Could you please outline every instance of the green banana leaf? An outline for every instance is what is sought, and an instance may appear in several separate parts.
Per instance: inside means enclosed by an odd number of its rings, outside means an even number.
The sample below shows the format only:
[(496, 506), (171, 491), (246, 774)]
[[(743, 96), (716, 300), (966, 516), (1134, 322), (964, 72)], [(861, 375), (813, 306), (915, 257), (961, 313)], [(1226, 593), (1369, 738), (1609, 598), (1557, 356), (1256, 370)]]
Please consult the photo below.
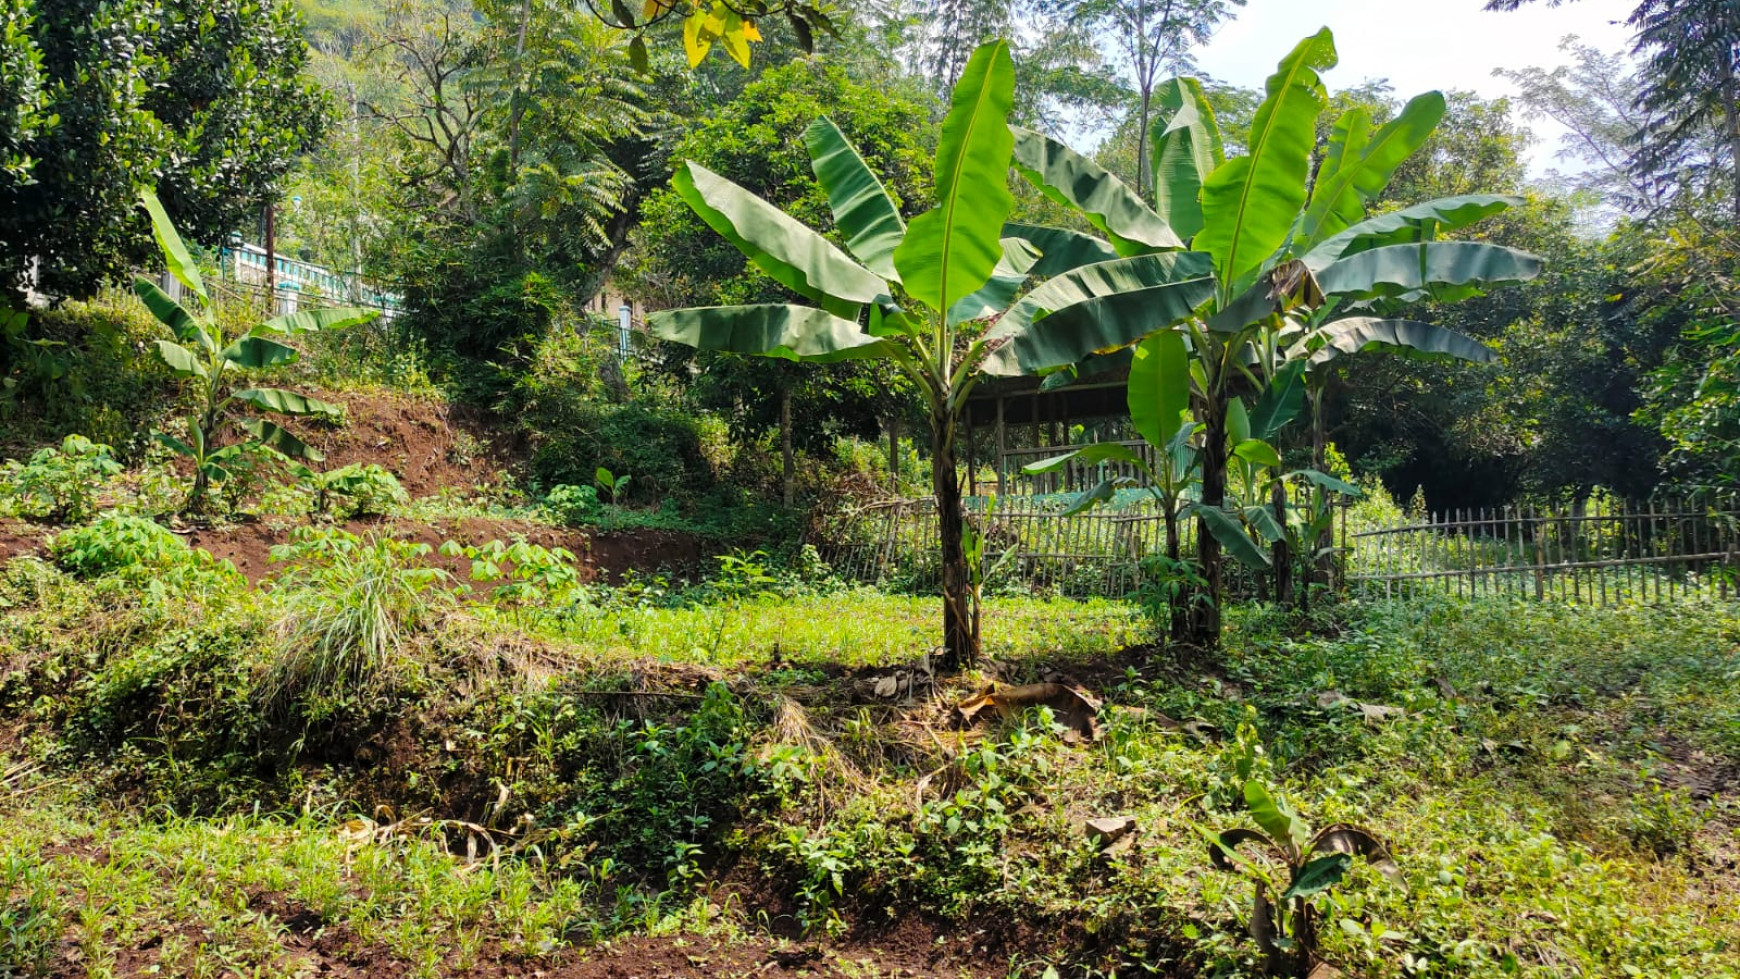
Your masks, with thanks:
[(161, 432), (154, 432), (153, 436), (155, 440), (181, 455), (194, 459), (198, 454), (194, 448), (185, 442), (167, 433)]
[(1213, 283), (1207, 276), (1085, 299), (1034, 321), (986, 359), (984, 371), (997, 377), (1015, 373), (1037, 373), (1069, 365), (1130, 346), (1146, 336), (1169, 327), (1186, 318), (1212, 295)]
[(1429, 241), (1442, 232), (1461, 228), (1513, 207), (1523, 206), (1525, 198), (1505, 195), (1473, 194), (1433, 200), (1360, 222), (1324, 240), (1310, 249), (1302, 259), (1313, 272), (1319, 272), (1338, 259), (1381, 246)]
[(262, 419), (246, 419), (241, 422), (242, 427), (251, 433), (262, 444), (290, 458), (298, 458), (317, 463), (324, 461), (324, 455), (275, 423)]
[(1114, 499), (1118, 488), (1129, 480), (1118, 477), (1112, 477), (1100, 481), (1095, 486), (1079, 495), (1070, 505), (1060, 512), (1060, 516), (1067, 517), (1081, 514), (1099, 505), (1110, 502)]
[(1283, 903), (1299, 898), (1307, 898), (1327, 890), (1341, 882), (1352, 862), (1352, 856), (1344, 853), (1336, 853), (1314, 858), (1304, 865), (1280, 898)]
[(205, 367), (193, 353), (185, 348), (170, 341), (160, 340), (155, 342), (157, 352), (161, 360), (175, 372), (180, 375), (198, 377), (203, 379), (209, 376)]
[(1484, 344), (1463, 334), (1441, 327), (1417, 321), (1368, 317), (1352, 317), (1333, 322), (1316, 331), (1288, 350), (1288, 357), (1309, 357), (1308, 364), (1311, 369), (1319, 368), (1344, 355), (1363, 352), (1394, 352), (1411, 358), (1425, 360), (1460, 360), (1485, 364), (1496, 359), (1496, 353)]
[(1077, 449), (1028, 464), (1023, 467), (1022, 473), (1030, 475), (1054, 472), (1073, 462), (1089, 465), (1110, 461), (1121, 462), (1147, 468), (1142, 459), (1128, 447), (1117, 443), (1094, 443)]
[(1242, 440), (1233, 446), (1232, 455), (1236, 458), (1254, 465), (1272, 468), (1280, 467), (1281, 461), (1280, 455), (1272, 445), (1260, 438), (1253, 437)]
[(265, 321), (250, 332), (256, 335), (263, 332), (291, 335), (349, 328), (377, 319), (381, 314), (380, 310), (347, 307), (300, 310)]
[(1230, 398), (1228, 403), (1226, 431), (1228, 444), (1235, 446), (1251, 439), (1253, 435), (1248, 409), (1242, 398)]
[(1335, 65), (1337, 57), (1331, 32), (1327, 28), (1297, 45), (1267, 81), (1267, 96), (1256, 112), (1248, 141), (1249, 153), (1220, 165), (1204, 183), (1201, 197), (1204, 225), (1191, 246), (1212, 256), (1219, 281), (1230, 285), (1259, 267), (1286, 242), (1306, 201), (1306, 182), (1316, 141), (1316, 120), (1327, 104), (1327, 96), (1317, 71)]
[(847, 236), (846, 249), (873, 272), (887, 280), (900, 281), (892, 256), (907, 230), (898, 210), (882, 183), (832, 120), (824, 116), (816, 119), (805, 131), (805, 142), (811, 157), (813, 171), (826, 194), (838, 228)]
[(176, 302), (154, 283), (143, 277), (135, 277), (134, 290), (154, 316), (169, 328), (177, 339), (183, 342), (197, 342), (202, 334), (198, 320), (182, 306)]
[(140, 188), (140, 199), (150, 218), (154, 236), (163, 255), (171, 275), (208, 305), (210, 301), (197, 267), (152, 188)]
[(823, 306), (829, 312), (848, 320), (856, 320), (862, 304), (872, 302), (887, 292), (886, 282), (848, 257), (824, 237), (733, 182), (692, 161), (677, 169), (672, 185), (703, 221), (727, 239), (757, 266), (781, 284)]
[(658, 338), (702, 349), (815, 363), (825, 363), (887, 356), (889, 341), (862, 332), (857, 324), (812, 307), (780, 304), (693, 308), (656, 312), (647, 317), (648, 331)]
[(1212, 172), (1225, 161), (1224, 147), (1216, 118), (1199, 81), (1194, 78), (1174, 78), (1161, 84), (1152, 96), (1159, 112), (1150, 134), (1157, 214), (1176, 235), (1187, 240), (1197, 234), (1204, 225), (1200, 196), (1203, 183)]
[(1023, 238), (1014, 237), (1001, 240), (1004, 253), (986, 283), (976, 292), (956, 302), (949, 312), (948, 322), (953, 325), (989, 316), (1005, 310), (1027, 281), (1031, 270), (1039, 256), (1034, 246)]
[[(1447, 108), (1443, 94), (1430, 91), (1411, 100), (1397, 117), (1379, 129), (1375, 135), (1365, 135), (1371, 121), (1364, 109), (1350, 110), (1337, 125), (1337, 135), (1344, 141), (1338, 145), (1332, 142), (1331, 150), (1314, 184), (1311, 200), (1296, 239), (1297, 248), (1308, 249), (1310, 243), (1337, 233), (1362, 219), (1366, 202), (1377, 197), (1388, 184), (1396, 169), (1422, 147), (1439, 125)], [(1351, 128), (1343, 134), (1342, 121)]]
[(1253, 435), (1257, 439), (1271, 440), (1303, 410), (1305, 401), (1304, 375), (1308, 364), (1303, 359), (1288, 361), (1279, 369), (1250, 412), (1250, 422)]
[(235, 391), (231, 397), (260, 409), (292, 416), (303, 416), (318, 415), (333, 418), (342, 416), (343, 410), (341, 406), (286, 390), (271, 388), (252, 388)]
[[(1037, 287), (1012, 306), (992, 331), (993, 335), (1013, 335), (1043, 316), (1084, 300), (1145, 288), (1200, 280), (1210, 284), (1211, 269), (1207, 256), (1186, 252), (1167, 252), (1121, 259), (1085, 266), (1054, 277)], [(1155, 322), (1152, 329), (1160, 329), (1166, 322)]]
[(1272, 509), (1265, 505), (1253, 505), (1242, 508), (1241, 516), (1249, 527), (1264, 542), (1271, 545), (1285, 538), (1285, 532), (1276, 518)]
[(1385, 246), (1364, 251), (1333, 263), (1316, 275), (1319, 286), (1326, 296), (1341, 296), (1351, 299), (1382, 297), (1404, 297), (1434, 287), (1473, 287), (1525, 281), (1536, 277), (1542, 269), (1541, 259), (1519, 250), (1482, 242), (1438, 241), (1415, 244)]
[(1014, 139), (1006, 120), (1013, 106), (1015, 82), (1013, 62), (1006, 42), (996, 41), (978, 47), (954, 89), (950, 110), (944, 120), (936, 158), (935, 179), (937, 206), (913, 219), (893, 256), (907, 294), (934, 310), (946, 313), (957, 300), (981, 289), (1003, 255), (999, 232), (1014, 202), (1008, 187), (1007, 170)]
[(1173, 329), (1153, 333), (1134, 348), (1127, 384), (1127, 402), (1133, 426), (1141, 437), (1151, 445), (1161, 447), (1176, 433), (1190, 410), (1189, 357), (1183, 335)]
[(226, 361), (239, 367), (250, 369), (266, 369), (292, 363), (299, 359), (299, 352), (292, 348), (263, 337), (245, 336), (224, 349), (220, 356)]
[(1129, 256), (1184, 247), (1176, 233), (1130, 188), (1099, 165), (1056, 140), (1034, 131), (1016, 128), (1013, 163), (1019, 172), (1049, 199), (1080, 212), (1092, 226), (1105, 234), (1119, 255)]
[(1003, 237), (1019, 237), (1031, 243), (1040, 253), (1040, 258), (1029, 271), (1030, 276), (1042, 281), (1087, 265), (1114, 260), (1120, 256), (1110, 243), (1090, 235), (1064, 229), (1010, 222), (1004, 225), (1002, 232)]
[(1201, 503), (1193, 503), (1186, 509), (1186, 513), (1199, 519), (1203, 525), (1222, 546), (1228, 555), (1253, 568), (1266, 568), (1272, 565), (1266, 550), (1258, 545), (1247, 533), (1241, 521), (1221, 508)]

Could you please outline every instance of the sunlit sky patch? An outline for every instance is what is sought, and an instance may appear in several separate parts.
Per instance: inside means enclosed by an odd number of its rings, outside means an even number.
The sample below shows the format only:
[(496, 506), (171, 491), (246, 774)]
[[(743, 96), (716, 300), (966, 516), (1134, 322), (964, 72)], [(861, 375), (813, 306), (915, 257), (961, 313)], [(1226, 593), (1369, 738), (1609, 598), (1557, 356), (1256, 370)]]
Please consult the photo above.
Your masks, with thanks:
[[(1635, 0), (1584, 0), (1550, 8), (1545, 1), (1512, 13), (1485, 12), (1483, 0), (1252, 0), (1196, 56), (1203, 72), (1224, 81), (1258, 89), (1280, 58), (1297, 40), (1328, 25), (1335, 33), (1341, 63), (1325, 76), (1332, 89), (1350, 87), (1372, 79), (1387, 79), (1402, 98), (1434, 88), (1472, 90), (1487, 98), (1515, 94), (1514, 85), (1492, 74), (1495, 68), (1553, 67), (1567, 60), (1558, 43), (1566, 35), (1577, 34), (1583, 42), (1614, 53), (1629, 47), (1630, 32), (1620, 23), (1635, 5)], [(1568, 167), (1554, 158), (1560, 130), (1547, 120), (1528, 121), (1538, 140), (1531, 151), (1531, 172)]]

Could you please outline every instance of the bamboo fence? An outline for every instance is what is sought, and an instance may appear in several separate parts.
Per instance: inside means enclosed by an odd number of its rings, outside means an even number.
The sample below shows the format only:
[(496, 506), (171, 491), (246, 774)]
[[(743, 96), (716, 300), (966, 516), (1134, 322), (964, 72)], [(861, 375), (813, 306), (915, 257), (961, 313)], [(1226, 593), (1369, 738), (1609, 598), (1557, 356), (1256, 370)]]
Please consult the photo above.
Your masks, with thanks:
[(1352, 589), (1386, 596), (1427, 590), (1467, 597), (1502, 595), (1587, 604), (1662, 603), (1689, 597), (1728, 598), (1734, 590), (1740, 550), (1740, 510), (1706, 507), (1682, 501), (1660, 500), (1634, 505), (1597, 499), (1578, 507), (1548, 509), (1527, 507), (1460, 509), (1350, 533), (1343, 527), (1342, 544)]
[[(1504, 595), (1584, 604), (1663, 603), (1691, 597), (1728, 598), (1740, 591), (1740, 510), (1667, 500), (1633, 505), (1598, 498), (1576, 507), (1459, 509), (1372, 525), (1347, 504), (1339, 505), (1334, 535), (1347, 589), (1359, 595), (1394, 596), (1427, 592), (1472, 597)], [(985, 560), (1004, 581), (1076, 595), (1124, 596), (1142, 586), (1144, 557), (1164, 553), (1164, 521), (1147, 500), (1066, 516), (1067, 496), (969, 499), (966, 518), (986, 534)], [(909, 587), (933, 587), (939, 578), (936, 510), (931, 499), (890, 499), (836, 513), (823, 520), (812, 540), (836, 573), (851, 580), (897, 582)], [(1229, 561), (1226, 586), (1233, 598), (1260, 594), (1256, 574)], [(1196, 521), (1179, 521), (1185, 556), (1195, 554)]]

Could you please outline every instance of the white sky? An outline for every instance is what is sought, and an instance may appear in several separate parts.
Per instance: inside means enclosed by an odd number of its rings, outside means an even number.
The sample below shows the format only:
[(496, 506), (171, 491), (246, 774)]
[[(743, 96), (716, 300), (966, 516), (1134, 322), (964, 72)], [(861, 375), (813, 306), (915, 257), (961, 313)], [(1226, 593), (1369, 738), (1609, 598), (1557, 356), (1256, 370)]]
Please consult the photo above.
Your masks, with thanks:
[[(1636, 0), (1581, 0), (1550, 9), (1545, 0), (1511, 13), (1485, 12), (1483, 0), (1252, 0), (1196, 56), (1202, 71), (1220, 80), (1259, 90), (1279, 59), (1302, 38), (1328, 25), (1335, 35), (1340, 64), (1323, 76), (1331, 90), (1353, 86), (1370, 79), (1389, 79), (1396, 95), (1404, 99), (1427, 90), (1470, 89), (1488, 98), (1515, 94), (1512, 84), (1491, 74), (1494, 68), (1554, 67), (1567, 61), (1557, 44), (1564, 35), (1577, 34), (1583, 42), (1613, 53), (1629, 48), (1630, 33), (1620, 22), (1636, 6)], [(1559, 130), (1546, 120), (1527, 122), (1538, 139), (1532, 151), (1531, 171), (1537, 174), (1559, 164), (1554, 158)]]

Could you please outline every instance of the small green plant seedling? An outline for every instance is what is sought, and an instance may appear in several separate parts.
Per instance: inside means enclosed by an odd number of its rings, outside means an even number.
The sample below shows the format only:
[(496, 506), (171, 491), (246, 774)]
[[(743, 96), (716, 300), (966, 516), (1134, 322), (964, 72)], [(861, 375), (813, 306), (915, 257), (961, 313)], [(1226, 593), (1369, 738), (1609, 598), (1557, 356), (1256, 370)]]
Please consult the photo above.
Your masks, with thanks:
[(627, 474), (617, 476), (605, 467), (598, 467), (595, 476), (595, 480), (599, 489), (609, 495), (609, 501), (612, 506), (618, 504), (625, 493), (631, 481), (631, 477)]
[[(1217, 833), (1203, 829), (1209, 843), (1209, 855), (1216, 869), (1248, 876), (1255, 885), (1250, 931), (1262, 952), (1269, 974), (1306, 979), (1321, 962), (1318, 938), (1320, 912), (1315, 900), (1342, 881), (1355, 856), (1364, 857), (1377, 871), (1400, 885), (1401, 873), (1384, 846), (1367, 829), (1337, 824), (1313, 833), (1308, 824), (1256, 780), (1244, 784), (1245, 802), (1260, 829), (1236, 828)], [(1261, 853), (1260, 857), (1247, 856), (1239, 850), (1248, 844)]]

